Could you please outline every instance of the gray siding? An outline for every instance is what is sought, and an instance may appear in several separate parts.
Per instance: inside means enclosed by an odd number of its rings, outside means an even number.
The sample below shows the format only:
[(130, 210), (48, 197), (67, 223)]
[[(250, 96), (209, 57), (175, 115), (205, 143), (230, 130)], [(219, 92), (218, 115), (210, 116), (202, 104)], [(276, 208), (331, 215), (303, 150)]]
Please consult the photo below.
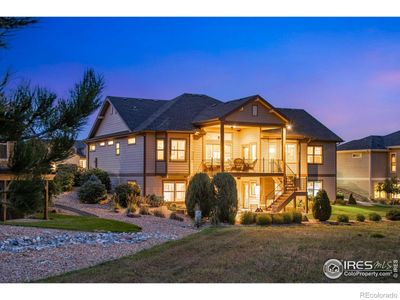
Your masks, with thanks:
[(101, 121), (99, 126), (95, 134), (95, 136), (100, 136), (108, 134), (111, 134), (123, 131), (128, 130), (128, 128), (115, 109), (113, 109), (111, 105), (109, 105), (105, 112), (103, 120)]

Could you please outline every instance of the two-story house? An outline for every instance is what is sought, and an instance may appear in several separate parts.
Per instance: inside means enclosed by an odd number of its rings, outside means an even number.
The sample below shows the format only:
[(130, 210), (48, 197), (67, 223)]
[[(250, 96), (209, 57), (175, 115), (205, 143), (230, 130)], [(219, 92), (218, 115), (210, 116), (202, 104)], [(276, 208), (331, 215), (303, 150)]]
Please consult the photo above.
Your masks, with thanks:
[(187, 186), (191, 176), (198, 172), (205, 172), (212, 176), (217, 172), (229, 172), (236, 179), (238, 191), (239, 207), (243, 209), (267, 208), (273, 211), (279, 211), (290, 203), (307, 208), (307, 195), (314, 196), (319, 189), (326, 189), (331, 200), (335, 199), (336, 189), (336, 144), (342, 141), (339, 137), (312, 116), (302, 109), (277, 108), (258, 95), (230, 101), (223, 102), (205, 95), (191, 94), (183, 94), (171, 100), (160, 100), (116, 97), (107, 97), (102, 106), (86, 141), (88, 168), (100, 168), (109, 172), (113, 185), (125, 182), (135, 182), (140, 185), (144, 194), (163, 195), (166, 201), (183, 202)]
[(370, 136), (357, 140), (353, 140), (338, 146), (337, 158), (338, 170), (338, 187), (358, 194), (367, 198), (380, 198), (386, 196), (381, 192), (376, 191), (377, 184), (383, 182), (385, 179), (400, 175), (400, 166), (398, 162), (400, 151), (400, 131), (383, 136)]

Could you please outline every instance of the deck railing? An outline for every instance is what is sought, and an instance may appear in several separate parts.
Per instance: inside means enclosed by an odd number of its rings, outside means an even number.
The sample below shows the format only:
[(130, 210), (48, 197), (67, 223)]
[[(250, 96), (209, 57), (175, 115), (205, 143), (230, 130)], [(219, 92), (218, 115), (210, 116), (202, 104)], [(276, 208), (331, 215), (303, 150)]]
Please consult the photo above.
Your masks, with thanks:
[[(225, 160), (224, 165), (224, 171), (234, 173), (258, 173), (275, 174), (279, 174), (283, 173), (283, 161), (278, 159), (264, 159), (266, 158), (258, 159), (253, 159), (236, 158)], [(209, 172), (213, 173), (221, 171), (221, 160), (212, 158), (210, 159), (203, 160), (202, 165), (202, 172)]]

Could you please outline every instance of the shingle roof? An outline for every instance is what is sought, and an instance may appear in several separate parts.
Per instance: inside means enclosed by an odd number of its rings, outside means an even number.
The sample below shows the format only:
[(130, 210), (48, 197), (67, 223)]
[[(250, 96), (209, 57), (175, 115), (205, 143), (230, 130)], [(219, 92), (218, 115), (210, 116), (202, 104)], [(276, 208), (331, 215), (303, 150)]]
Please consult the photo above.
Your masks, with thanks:
[(340, 151), (343, 150), (358, 150), (373, 149), (377, 150), (382, 149), (386, 149), (391, 146), (400, 146), (400, 131), (398, 131), (384, 136), (380, 136), (374, 135), (368, 136), (361, 139), (349, 141), (349, 142), (339, 145), (337, 149)]
[(316, 140), (323, 141), (342, 142), (342, 139), (306, 111), (302, 109), (280, 108), (276, 109), (290, 119), (290, 123), (292, 127), (288, 133), (289, 134), (299, 135)]
[[(196, 129), (196, 123), (222, 117), (253, 99), (260, 97), (256, 95), (226, 102), (223, 102), (206, 95), (185, 93), (169, 101), (164, 100), (133, 98), (113, 97), (107, 97), (128, 127), (131, 132), (136, 132), (149, 130), (154, 131), (164, 131), (168, 130), (181, 131), (191, 131)], [(302, 136), (318, 140), (339, 142), (342, 141), (339, 137), (312, 116), (302, 109), (296, 109), (280, 108), (275, 110), (281, 114), (293, 124), (293, 133)]]
[(74, 144), (76, 154), (77, 154), (82, 157), (86, 157), (85, 150), (86, 145), (85, 144), (83, 141), (77, 140), (76, 140)]

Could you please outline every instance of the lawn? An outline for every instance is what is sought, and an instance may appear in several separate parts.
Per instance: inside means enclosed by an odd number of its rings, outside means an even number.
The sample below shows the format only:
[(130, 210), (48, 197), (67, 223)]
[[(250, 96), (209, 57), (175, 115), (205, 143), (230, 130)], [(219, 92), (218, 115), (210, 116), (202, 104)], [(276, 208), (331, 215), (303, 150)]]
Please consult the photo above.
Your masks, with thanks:
[(55, 229), (72, 230), (81, 231), (96, 232), (100, 231), (123, 232), (136, 232), (142, 230), (139, 226), (132, 224), (114, 220), (99, 218), (95, 217), (81, 216), (77, 216), (57, 214), (50, 214), (50, 220), (39, 220), (9, 221), (5, 223), (10, 225), (30, 227), (51, 228)]
[[(345, 214), (349, 216), (350, 220), (356, 220), (356, 215), (359, 214), (363, 214), (368, 220), (368, 215), (373, 212), (377, 213), (383, 217), (385, 216), (387, 211), (389, 211), (393, 207), (376, 205), (371, 206), (349, 205), (344, 206), (342, 205), (332, 205), (332, 214), (329, 220), (336, 221), (337, 216), (341, 214)], [(313, 219), (312, 215), (312, 211), (308, 215), (309, 218)]]
[[(169, 242), (121, 259), (105, 263), (89, 268), (46, 279), (45, 282), (68, 282), (72, 283), (91, 282), (126, 282), (130, 283), (149, 282), (161, 283), (172, 282), (317, 282), (330, 282), (322, 272), (323, 263), (328, 259), (383, 260), (399, 259), (400, 253), (400, 222), (381, 222), (374, 224), (370, 223), (350, 225), (329, 225), (325, 224), (272, 227), (240, 226), (220, 228), (209, 228), (180, 240)], [(342, 277), (334, 282), (398, 282), (398, 279), (366, 278), (351, 279)], [(372, 233), (384, 234), (384, 238), (373, 238)]]

